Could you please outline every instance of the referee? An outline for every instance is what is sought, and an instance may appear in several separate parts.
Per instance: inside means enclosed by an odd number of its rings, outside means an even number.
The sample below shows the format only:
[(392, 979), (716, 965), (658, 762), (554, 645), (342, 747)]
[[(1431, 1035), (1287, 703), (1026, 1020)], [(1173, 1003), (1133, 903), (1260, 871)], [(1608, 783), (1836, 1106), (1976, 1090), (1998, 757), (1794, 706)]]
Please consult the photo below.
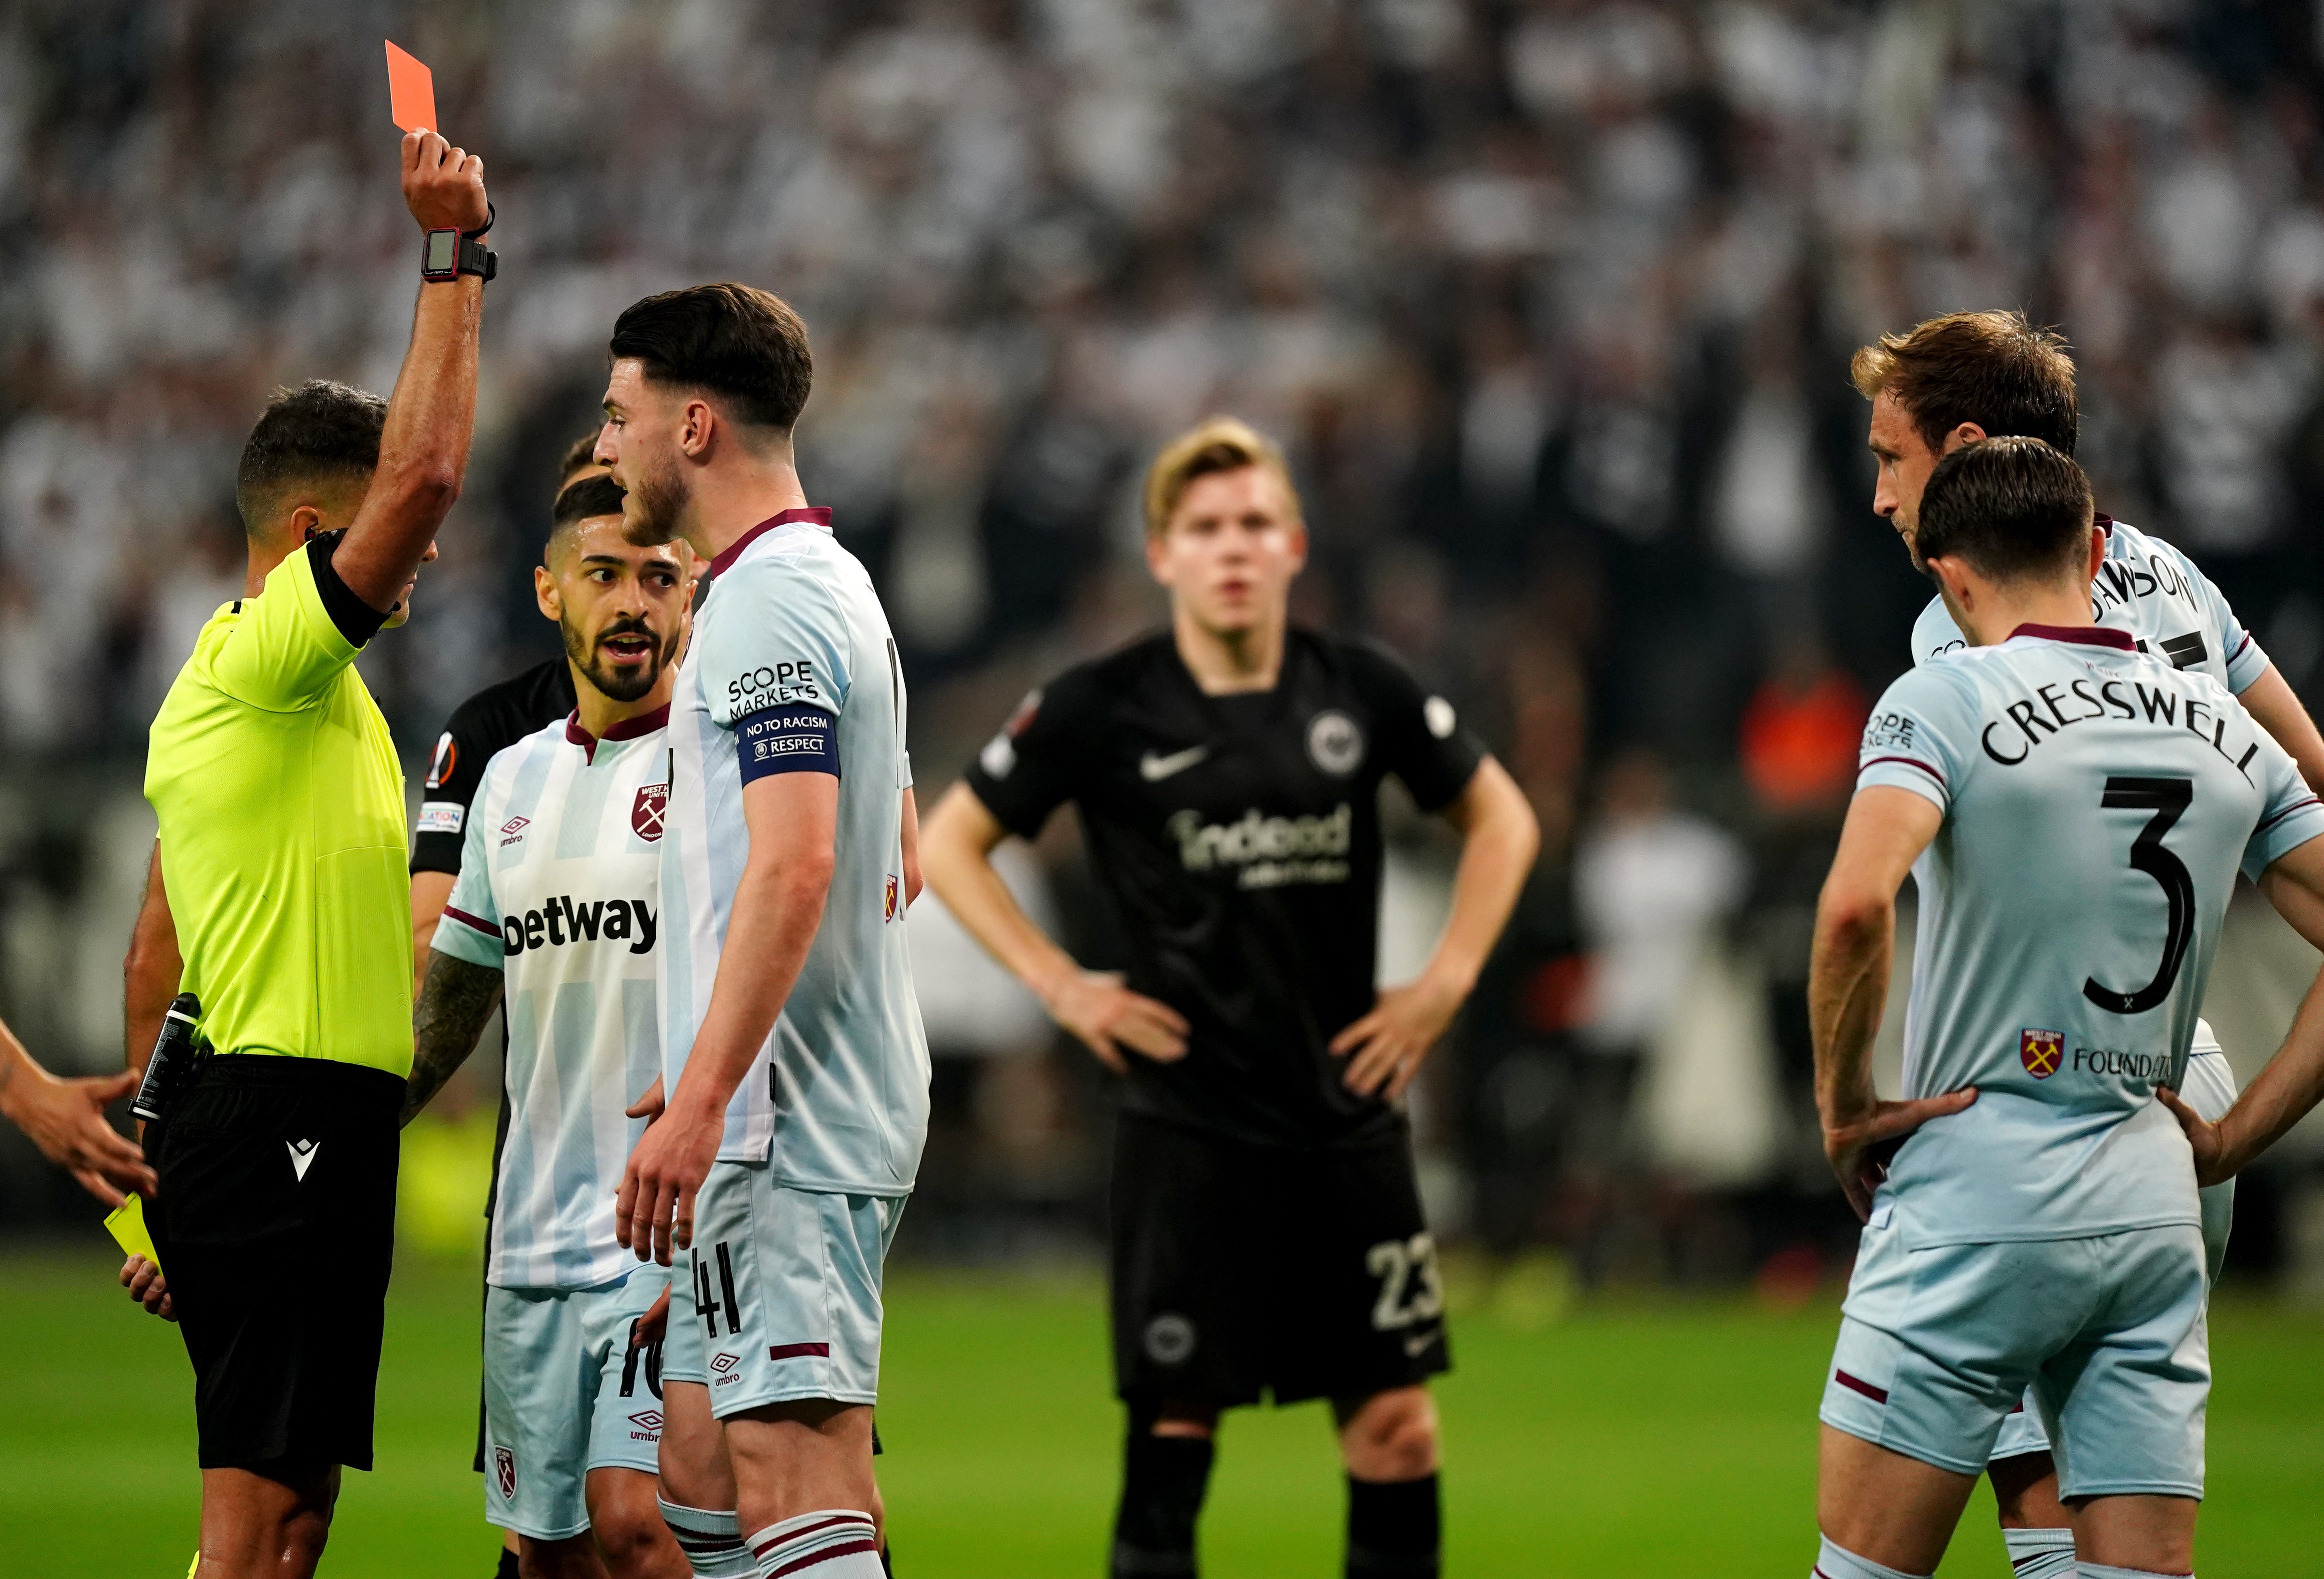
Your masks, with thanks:
[[(1308, 546), (1296, 494), (1277, 448), (1241, 422), (1214, 418), (1165, 448), (1145, 487), (1148, 565), (1171, 595), (1172, 629), (1070, 670), (1031, 697), (937, 808), (920, 841), (927, 880), (964, 927), (1038, 993), (1054, 1017), (1124, 1078), (1109, 1200), (1115, 1384), (1131, 1416), (1111, 1571), (1117, 1579), (1195, 1573), (1195, 1528), (1222, 1410), (1259, 1400), (1332, 1399), (1349, 1482), (1346, 1573), (1378, 1579), (1434, 1579), (1440, 1568), (1435, 1416), (1425, 1382), (1449, 1366), (1435, 1250), (1422, 1216), (1406, 1122), (1397, 1101), (1461, 1006), (1509, 914), (1537, 845), (1536, 823), (1519, 790), (1453, 714), (1383, 649), (1287, 627), (1288, 593)], [(1032, 837), (1065, 801), (1076, 803), (1093, 868), (1130, 942), (1128, 979), (1085, 973), (1019, 910), (988, 859), (1004, 836)], [(1378, 791), (1389, 774), (1464, 836), (1449, 919), (1418, 980), (1374, 993), (1382, 863)]]
[(399, 1109), (411, 1057), (409, 886), (401, 768), (386, 724), (352, 664), (373, 633), (406, 617), (415, 578), (459, 489), (473, 428), (482, 286), (491, 258), (474, 239), (490, 225), (481, 161), (423, 131), (401, 142), (402, 192), (428, 239), (411, 342), (391, 402), (320, 381), (278, 394), (254, 429), (237, 473), (237, 498), (250, 541), (245, 595), (211, 617), (152, 725), (145, 790), (161, 823), (156, 870), (130, 960), (134, 1020), (143, 962), (180, 956), (180, 989), (198, 997), (204, 1055), (146, 1138), (160, 1182), (150, 1225), (194, 1371), (203, 1496), (198, 1579), (310, 1574), (324, 1548), (342, 1465), (371, 1468), (374, 1392), (392, 1244)]

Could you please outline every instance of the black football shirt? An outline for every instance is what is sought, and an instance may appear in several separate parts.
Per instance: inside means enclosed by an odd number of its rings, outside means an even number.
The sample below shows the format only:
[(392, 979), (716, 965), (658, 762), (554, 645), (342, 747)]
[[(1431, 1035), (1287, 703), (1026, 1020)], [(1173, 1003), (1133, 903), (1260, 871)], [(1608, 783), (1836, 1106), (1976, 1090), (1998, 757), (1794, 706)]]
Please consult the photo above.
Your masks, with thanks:
[(410, 870), (456, 875), (460, 869), (466, 817), (487, 762), (501, 750), (574, 712), (577, 703), (567, 662), (561, 655), (475, 694), (454, 711), (434, 750), (423, 790)]
[(1129, 986), (1175, 1007), (1191, 1024), (1188, 1056), (1167, 1065), (1128, 1052), (1127, 1111), (1259, 1145), (1358, 1146), (1402, 1134), (1403, 1118), (1386, 1102), (1348, 1092), (1330, 1039), (1373, 1007), (1382, 850), (1378, 802), (1381, 780), (1394, 773), (1425, 810), (1441, 809), (1464, 790), (1485, 753), (1443, 698), (1430, 695), (1396, 658), (1379, 647), (1293, 630), (1274, 690), (1213, 697), (1201, 691), (1166, 633), (1069, 671), (1031, 696), (968, 770), (970, 788), (1008, 830), (1030, 839), (1059, 804), (1076, 804), (1093, 867), (1130, 944)]

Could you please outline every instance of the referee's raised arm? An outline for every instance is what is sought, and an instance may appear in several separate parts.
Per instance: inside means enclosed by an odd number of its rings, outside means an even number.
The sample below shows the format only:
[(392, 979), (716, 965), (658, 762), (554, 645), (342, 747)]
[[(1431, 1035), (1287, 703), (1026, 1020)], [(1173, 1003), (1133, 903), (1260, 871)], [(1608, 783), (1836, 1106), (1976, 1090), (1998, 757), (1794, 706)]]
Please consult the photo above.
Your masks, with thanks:
[[(389, 402), (372, 485), (331, 561), (342, 582), (365, 604), (392, 616), (402, 614), (417, 571), (431, 546), (433, 535), (458, 496), (473, 434), (484, 274), (458, 272), (441, 281), (429, 270), (419, 295), (411, 342)], [(447, 229), (467, 240), (488, 226), (492, 214), (484, 186), (483, 162), (429, 130), (406, 134), (401, 147), (403, 195), (414, 217), (429, 234), (431, 246), (448, 246), (456, 269), (459, 242), (438, 240)]]

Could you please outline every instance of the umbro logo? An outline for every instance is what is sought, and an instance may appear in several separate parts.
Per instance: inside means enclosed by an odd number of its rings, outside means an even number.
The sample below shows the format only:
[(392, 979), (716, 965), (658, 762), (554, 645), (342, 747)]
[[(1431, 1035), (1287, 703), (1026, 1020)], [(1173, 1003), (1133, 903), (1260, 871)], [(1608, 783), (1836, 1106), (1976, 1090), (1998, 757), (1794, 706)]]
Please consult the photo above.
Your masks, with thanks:
[(721, 1353), (710, 1362), (709, 1369), (723, 1376), (740, 1363), (740, 1356), (730, 1353)]
[(312, 1140), (304, 1140), (285, 1142), (298, 1179), (302, 1182), (319, 1149), (319, 1142)]
[(521, 816), (511, 818), (502, 826), (500, 831), (503, 836), (501, 842), (503, 848), (522, 838), (524, 830), (530, 826), (530, 819)]
[(649, 1409), (628, 1417), (631, 1421), (648, 1431), (659, 1431), (663, 1424), (663, 1417), (659, 1410)]
[(1140, 759), (1139, 771), (1141, 778), (1148, 782), (1159, 782), (1196, 765), (1207, 757), (1209, 750), (1208, 744), (1202, 744), (1164, 756), (1149, 751)]

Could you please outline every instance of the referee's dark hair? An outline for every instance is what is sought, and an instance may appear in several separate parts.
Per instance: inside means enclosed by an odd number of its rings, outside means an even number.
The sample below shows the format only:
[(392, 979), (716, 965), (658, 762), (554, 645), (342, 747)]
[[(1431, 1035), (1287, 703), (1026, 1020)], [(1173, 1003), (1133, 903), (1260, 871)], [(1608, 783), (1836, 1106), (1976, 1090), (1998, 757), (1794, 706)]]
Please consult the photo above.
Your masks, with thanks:
[(609, 346), (610, 360), (637, 359), (650, 382), (697, 389), (727, 402), (732, 415), (742, 422), (788, 431), (794, 426), (812, 387), (812, 360), (806, 326), (790, 306), (768, 291), (730, 281), (650, 295), (629, 307), (617, 319)]
[(1964, 423), (1974, 423), (1987, 435), (2038, 438), (2070, 457), (2075, 450), (2080, 426), (2075, 370), (2065, 339), (2053, 329), (2034, 326), (2022, 311), (1976, 311), (1942, 315), (1858, 349), (1850, 363), (1851, 382), (1868, 401), (1887, 392), (1910, 418), (1930, 449), (1941, 452), (1947, 437)]
[(1922, 501), (1915, 547), (1923, 561), (1956, 558), (1989, 581), (2001, 585), (2049, 578), (2080, 569), (2093, 522), (2093, 497), (2088, 477), (2074, 460), (2039, 439), (2004, 437), (1967, 443), (1943, 457), (1932, 474)]
[(287, 485), (315, 483), (366, 482), (376, 470), (387, 406), (384, 398), (340, 383), (319, 379), (276, 390), (249, 436), (237, 464), (235, 499), (247, 533), (254, 536), (264, 529), (271, 508)]

